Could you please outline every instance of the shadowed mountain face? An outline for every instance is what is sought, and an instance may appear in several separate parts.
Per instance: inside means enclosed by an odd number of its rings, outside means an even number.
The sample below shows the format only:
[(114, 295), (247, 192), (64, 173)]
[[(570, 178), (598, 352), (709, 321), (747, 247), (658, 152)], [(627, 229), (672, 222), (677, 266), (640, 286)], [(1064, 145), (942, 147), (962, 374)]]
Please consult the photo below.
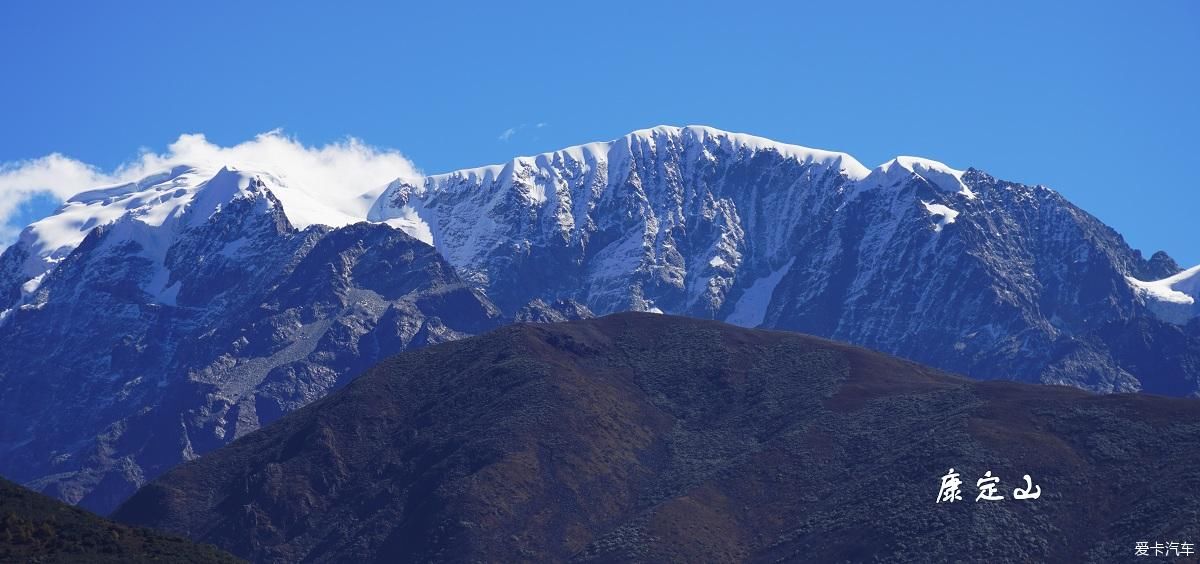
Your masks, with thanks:
[(181, 538), (114, 523), (0, 478), (0, 562), (73, 563), (131, 563), (152, 562), (234, 564), (239, 560), (210, 546), (199, 545)]
[[(181, 465), (139, 491), (113, 515), (117, 520), (183, 533), (259, 562), (408, 561), (860, 561), (883, 557), (891, 561), (1113, 561), (1131, 558), (1135, 542), (1200, 540), (1200, 410), (1195, 401), (1139, 395), (1094, 395), (1073, 388), (965, 380), (879, 353), (798, 334), (745, 329), (709, 321), (636, 313), (559, 324), (510, 326), (481, 336), (400, 354), (377, 366), (343, 389), (198, 460)], [(963, 476), (962, 501), (935, 504), (941, 478), (951, 467)], [(1001, 501), (976, 501), (976, 481), (989, 471), (1000, 478)], [(1025, 473), (1042, 489), (1039, 499), (1012, 499)]]
[[(175, 465), (227, 443), (336, 388), (376, 362), (402, 350), (482, 332), (499, 325), (498, 313), (488, 300), (462, 283), (447, 262), (432, 248), (387, 225), (362, 223), (336, 228), (312, 226), (302, 230), (293, 227), (260, 176), (224, 170), (202, 184), (196, 200), (213, 202), (210, 209), (197, 204), (153, 226), (132, 215), (94, 229), (51, 270), (18, 291), (24, 303), (0, 320), (0, 474), (40, 491), (101, 513), (108, 513), (143, 483)], [(0, 262), (19, 263), (23, 244), (6, 250)]]

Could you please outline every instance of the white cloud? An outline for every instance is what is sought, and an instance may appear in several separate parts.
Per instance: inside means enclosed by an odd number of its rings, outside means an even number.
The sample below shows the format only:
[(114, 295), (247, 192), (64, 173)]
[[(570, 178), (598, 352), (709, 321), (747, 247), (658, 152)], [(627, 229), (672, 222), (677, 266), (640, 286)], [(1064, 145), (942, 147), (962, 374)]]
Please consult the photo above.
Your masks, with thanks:
[(61, 201), (81, 191), (102, 186), (132, 182), (180, 165), (202, 166), (216, 168), (227, 165), (253, 170), (267, 171), (281, 178), (305, 186), (312, 197), (322, 200), (346, 201), (383, 186), (398, 177), (413, 178), (420, 174), (413, 164), (398, 151), (373, 147), (353, 138), (320, 146), (307, 146), (279, 131), (271, 131), (234, 146), (224, 147), (208, 141), (203, 134), (183, 134), (162, 153), (143, 151), (137, 158), (108, 171), (57, 153), (36, 159), (0, 164), (0, 246), (10, 243), (16, 233), (11, 221), (22, 204), (39, 194), (47, 194)]
[(39, 194), (47, 194), (58, 200), (65, 200), (75, 193), (100, 185), (113, 183), (112, 177), (96, 168), (57, 153), (36, 159), (0, 164), (0, 246), (8, 244), (15, 236), (20, 227), (10, 224), (22, 204), (29, 201)]
[(541, 129), (547, 126), (548, 124), (544, 122), (537, 122), (531, 126), (526, 123), (522, 123), (504, 130), (498, 137), (499, 141), (507, 142), (521, 131), (531, 127), (534, 129)]

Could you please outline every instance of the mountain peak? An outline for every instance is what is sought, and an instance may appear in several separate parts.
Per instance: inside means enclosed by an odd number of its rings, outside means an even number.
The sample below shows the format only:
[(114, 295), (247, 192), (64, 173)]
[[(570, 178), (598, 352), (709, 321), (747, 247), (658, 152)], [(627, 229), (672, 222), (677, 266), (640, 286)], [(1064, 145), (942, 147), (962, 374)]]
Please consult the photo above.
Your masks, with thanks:
[(850, 154), (795, 145), (743, 133), (736, 133), (701, 125), (676, 126), (670, 125), (659, 125), (649, 128), (636, 130), (614, 140), (586, 143), (535, 155), (517, 157), (505, 163), (463, 169), (430, 176), (436, 182), (452, 178), (478, 179), (485, 182), (502, 177), (517, 166), (543, 166), (559, 161), (569, 160), (580, 163), (604, 161), (619, 147), (623, 150), (613, 154), (632, 151), (637, 147), (656, 149), (662, 144), (678, 143), (681, 150), (696, 150), (696, 157), (704, 156), (704, 151), (719, 148), (732, 152), (740, 150), (759, 151), (774, 151), (785, 157), (809, 164), (813, 163), (836, 167), (849, 179), (858, 180), (866, 177), (871, 171)]
[[(178, 164), (134, 182), (105, 186), (79, 193), (67, 201), (56, 213), (29, 226), (19, 239), (31, 252), (26, 274), (34, 277), (68, 254), (91, 229), (127, 216), (156, 227), (168, 218), (181, 214), (184, 208), (197, 206), (196, 197), (204, 187), (204, 207), (211, 209), (248, 187), (255, 176), (279, 201), (291, 224), (300, 229), (317, 224), (337, 227), (364, 221), (381, 221), (376, 211), (389, 191), (387, 186), (363, 186), (347, 192), (314, 185), (310, 179), (292, 176), (288, 170), (261, 170), (232, 163)], [(872, 184), (871, 177), (890, 184), (910, 175), (918, 175), (941, 189), (975, 197), (962, 181), (963, 172), (932, 160), (914, 157), (899, 157), (872, 170), (847, 153), (817, 149), (785, 143), (753, 135), (727, 131), (704, 125), (660, 125), (631, 132), (614, 140), (577, 145), (537, 155), (517, 157), (506, 163), (465, 169), (418, 179), (396, 180), (420, 194), (428, 186), (438, 187), (450, 184), (450, 179), (468, 180), (468, 184), (497, 182), (511, 186), (513, 174), (530, 176), (545, 168), (566, 165), (588, 171), (603, 162), (612, 169), (619, 163), (609, 161), (631, 158), (635, 152), (669, 147), (687, 160), (716, 159), (720, 154), (743, 155), (769, 151), (797, 162), (834, 171), (853, 183)], [(433, 239), (425, 231), (406, 224), (400, 226), (427, 243)], [(524, 195), (534, 203), (540, 203), (547, 194), (534, 191)]]
[(909, 156), (898, 156), (876, 168), (872, 173), (877, 182), (884, 185), (889, 185), (901, 182), (914, 175), (924, 179), (942, 191), (960, 194), (968, 199), (975, 199), (976, 195), (966, 185), (962, 179), (965, 171), (954, 169), (940, 162), (925, 158)]
[(176, 166), (169, 170), (150, 175), (138, 181), (103, 187), (79, 193), (63, 204), (54, 214), (33, 223), (24, 229), (18, 242), (31, 250), (23, 271), (31, 277), (40, 275), (69, 254), (92, 229), (127, 218), (155, 227), (161, 226), (168, 218), (179, 216), (192, 200), (197, 190), (214, 174), (212, 170), (189, 166)]
[(842, 174), (851, 179), (858, 180), (866, 177), (871, 171), (848, 153), (813, 148), (781, 142), (751, 134), (731, 132), (704, 125), (672, 126), (668, 125), (660, 125), (655, 127), (631, 132), (622, 139), (629, 140), (679, 139), (703, 147), (719, 147), (732, 151), (742, 150), (759, 151), (774, 151), (785, 157), (809, 164), (815, 163), (838, 167)]

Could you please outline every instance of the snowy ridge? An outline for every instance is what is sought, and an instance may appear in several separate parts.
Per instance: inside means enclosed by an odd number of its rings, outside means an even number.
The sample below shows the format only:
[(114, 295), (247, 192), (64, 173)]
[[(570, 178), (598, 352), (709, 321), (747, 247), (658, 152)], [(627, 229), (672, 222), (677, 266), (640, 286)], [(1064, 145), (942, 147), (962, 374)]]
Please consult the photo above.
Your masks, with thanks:
[[(145, 247), (169, 244), (169, 239), (156, 232), (156, 228), (177, 229), (194, 226), (220, 207), (246, 191), (254, 173), (242, 174), (231, 168), (224, 168), (217, 172), (193, 167), (177, 167), (170, 172), (150, 177), (140, 182), (98, 189), (81, 193), (69, 200), (53, 215), (33, 223), (24, 230), (19, 240), (33, 250), (25, 266), (25, 274), (38, 277), (73, 250), (94, 227), (111, 224), (128, 234), (118, 239), (137, 239)], [(186, 212), (192, 219), (185, 225), (179, 225), (178, 221)], [(140, 237), (135, 230), (146, 234)]]
[[(278, 198), (289, 221), (299, 229), (316, 224), (338, 227), (365, 221), (370, 208), (386, 186), (368, 189), (361, 194), (329, 194), (300, 182), (286, 182), (271, 171), (246, 170), (231, 166), (175, 166), (168, 171), (150, 176), (138, 182), (98, 188), (80, 193), (68, 200), (54, 214), (33, 223), (23, 230), (17, 242), (31, 251), (22, 271), (29, 278), (40, 276), (68, 255), (94, 227), (124, 222), (133, 222), (152, 230), (146, 232), (156, 246), (168, 246), (177, 232), (201, 224), (211, 213), (246, 191), (257, 179), (259, 187)], [(192, 219), (186, 224), (176, 224), (175, 220), (187, 213)]]
[[(678, 207), (694, 189), (698, 196), (706, 192), (700, 185), (717, 179), (700, 180), (711, 171), (764, 158), (777, 167), (790, 162), (796, 171), (779, 174), (805, 174), (804, 183), (782, 182), (771, 190), (784, 190), (777, 197), (793, 201), (825, 174), (834, 178), (823, 189), (829, 197), (906, 182), (913, 177), (923, 178), (940, 189), (972, 200), (976, 196), (960, 181), (964, 172), (925, 158), (900, 157), (871, 170), (848, 154), (782, 143), (752, 135), (728, 132), (704, 126), (660, 126), (632, 132), (614, 141), (589, 143), (537, 155), (518, 157), (509, 162), (428, 176), (419, 181), (395, 181), (371, 208), (368, 220), (388, 223), (437, 248), (472, 281), (485, 286), (491, 276), (480, 268), (492, 250), (513, 240), (527, 240), (552, 233), (568, 245), (584, 245), (589, 232), (603, 228), (596, 223), (596, 210), (618, 199), (628, 189), (668, 189), (672, 194), (640, 195), (622, 206), (656, 205), (664, 195), (675, 203), (651, 214), (660, 217), (648, 225), (646, 231), (600, 252), (592, 278), (602, 278), (643, 268), (642, 247), (662, 239), (662, 213), (674, 224), (685, 221), (686, 212)], [(734, 272), (740, 266), (734, 242), (718, 243), (724, 255), (704, 259), (713, 269)], [(660, 172), (669, 175), (668, 186), (653, 186), (640, 170), (650, 161), (670, 160)], [(726, 276), (712, 287), (693, 292), (689, 301), (721, 298), (703, 294), (723, 294), (732, 278)], [(732, 202), (712, 202), (716, 208), (699, 213), (737, 215), (737, 209), (726, 207)], [(515, 217), (514, 207), (527, 210)], [(775, 230), (783, 238), (786, 227)], [(945, 224), (954, 221), (947, 213)]]
[(153, 227), (160, 226), (170, 217), (177, 215), (191, 200), (197, 190), (213, 173), (190, 167), (178, 167), (168, 172), (148, 177), (139, 182), (101, 188), (80, 193), (66, 202), (55, 214), (33, 223), (22, 232), (17, 244), (24, 245), (32, 251), (24, 266), (24, 274), (34, 278), (44, 273), (73, 250), (93, 228), (109, 224), (126, 217)]
[[(870, 183), (897, 175), (899, 170), (921, 175), (942, 186), (954, 181), (955, 190), (973, 197), (961, 182), (961, 172), (927, 159), (900, 157), (871, 170), (846, 153), (816, 149), (773, 141), (762, 137), (701, 126), (660, 126), (632, 132), (614, 141), (588, 143), (538, 155), (515, 158), (507, 163), (473, 168), (413, 179), (400, 179), (387, 186), (364, 186), (359, 193), (343, 193), (306, 185), (304, 178), (290, 178), (287, 171), (245, 170), (266, 180), (273, 195), (279, 199), (290, 222), (299, 229), (316, 224), (338, 227), (362, 221), (385, 222), (426, 243), (437, 245), (434, 211), (420, 205), (419, 199), (436, 192), (488, 185), (493, 187), (492, 203), (496, 203), (515, 187), (530, 204), (541, 205), (554, 198), (533, 177), (555, 167), (570, 168), (578, 175), (603, 178), (608, 170), (624, 167), (622, 161), (669, 144), (693, 148), (690, 159), (715, 159), (714, 153), (732, 154), (771, 151), (796, 162), (831, 169), (850, 181)], [(31, 251), (23, 273), (31, 279), (45, 272), (74, 249), (90, 229), (128, 217), (155, 228), (190, 204), (196, 192), (223, 167), (239, 170), (239, 163), (207, 163), (175, 167), (133, 183), (98, 188), (80, 193), (64, 204), (55, 214), (29, 225), (17, 241)], [(405, 204), (394, 205), (399, 191), (404, 191)]]
[(596, 163), (604, 161), (619, 146), (626, 155), (639, 145), (654, 150), (659, 143), (673, 139), (681, 139), (687, 142), (708, 143), (732, 152), (739, 150), (757, 151), (774, 151), (785, 157), (804, 163), (817, 163), (825, 165), (837, 165), (846, 177), (857, 180), (865, 179), (872, 172), (849, 154), (783, 143), (748, 134), (728, 132), (707, 126), (692, 125), (684, 127), (662, 125), (634, 131), (616, 140), (583, 144), (537, 155), (518, 157), (507, 163), (464, 169), (427, 177), (427, 183), (435, 188), (455, 184), (454, 180), (492, 182), (523, 166), (545, 166), (558, 162)]
[[(19, 282), (28, 292), (96, 226), (132, 222), (117, 231), (118, 238), (137, 239), (151, 259), (162, 262), (152, 249), (167, 248), (182, 230), (196, 227), (214, 209), (247, 190), (251, 183), (276, 198), (289, 222), (300, 230), (314, 224), (338, 227), (364, 221), (388, 224), (439, 250), (469, 282), (484, 290), (496, 284), (496, 276), (536, 248), (564, 248), (561, 259), (577, 265), (587, 257), (585, 276), (593, 298), (642, 310), (666, 305), (629, 286), (632, 272), (649, 284), (684, 289), (684, 303), (671, 305), (667, 311), (686, 311), (703, 304), (727, 317), (735, 313), (727, 308), (741, 302), (733, 319), (760, 320), (757, 303), (771, 296), (741, 299), (744, 292), (756, 297), (766, 286), (750, 288), (752, 280), (772, 280), (770, 265), (789, 261), (788, 240), (799, 225), (818, 220), (808, 215), (825, 206), (836, 211), (870, 191), (884, 189), (884, 194), (915, 181), (935, 191), (893, 201), (894, 212), (868, 231), (868, 239), (888, 224), (893, 233), (904, 213), (916, 211), (931, 219), (934, 233), (991, 214), (965, 179), (966, 172), (929, 159), (901, 155), (870, 170), (848, 154), (776, 142), (762, 137), (701, 126), (660, 126), (632, 132), (613, 141), (588, 143), (492, 165), (421, 177), (398, 179), (385, 186), (366, 186), (348, 191), (326, 190), (281, 171), (242, 169), (221, 165), (179, 166), (136, 182), (79, 193), (53, 215), (27, 227), (16, 244), (27, 250)], [(1184, 280), (1145, 282), (1130, 277), (1130, 282), (1150, 309), (1175, 321), (1195, 316), (1195, 297), (1175, 287)], [(715, 238), (705, 242), (703, 256), (677, 258), (680, 243), (673, 233), (694, 228), (695, 217), (715, 227)], [(732, 170), (761, 170), (770, 170), (767, 177), (726, 179)], [(602, 233), (618, 237), (592, 249), (592, 239)], [(187, 212), (192, 218), (188, 224), (174, 221)], [(779, 217), (757, 217), (762, 205), (764, 210)], [(223, 173), (235, 175), (237, 180), (219, 180)], [(590, 305), (604, 312), (607, 307), (593, 301)], [(631, 217), (643, 223), (632, 229)], [(761, 239), (748, 248), (751, 236)]]
[[(215, 173), (198, 167), (179, 166), (166, 173), (152, 176), (140, 182), (100, 188), (78, 194), (63, 205), (56, 214), (34, 223), (25, 229), (18, 242), (32, 250), (21, 267), (25, 280), (21, 287), (21, 294), (12, 307), (41, 307), (43, 298), (35, 295), (51, 271), (96, 227), (107, 228), (103, 243), (92, 252), (102, 255), (112, 255), (115, 262), (128, 258), (127, 249), (136, 249), (136, 255), (149, 261), (154, 269), (141, 288), (161, 304), (174, 305), (179, 283), (169, 284), (171, 273), (166, 264), (168, 250), (186, 230), (199, 228), (217, 211), (239, 199), (254, 199), (263, 212), (275, 206), (274, 200), (266, 197), (267, 185), (263, 178), (279, 181), (268, 173), (240, 171), (231, 167), (223, 167)], [(0, 317), (1, 322), (7, 317), (7, 309)]]

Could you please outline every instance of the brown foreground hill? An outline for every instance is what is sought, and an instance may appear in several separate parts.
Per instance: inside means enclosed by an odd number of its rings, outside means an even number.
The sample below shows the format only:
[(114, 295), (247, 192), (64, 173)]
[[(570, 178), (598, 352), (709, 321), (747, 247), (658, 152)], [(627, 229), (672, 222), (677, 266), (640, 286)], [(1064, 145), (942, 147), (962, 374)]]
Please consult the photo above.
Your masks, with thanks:
[[(1135, 559), (1135, 543), (1200, 542), (1200, 401), (1133, 395), (1094, 395), (1071, 388), (967, 380), (868, 350), (797, 334), (744, 329), (709, 321), (631, 313), (578, 322), (507, 327), (482, 336), (408, 352), (383, 362), (344, 389), (199, 460), (180, 466), (145, 487), (116, 512), (115, 519), (181, 533), (258, 562), (783, 561), (1122, 561)], [(962, 501), (936, 503), (941, 478), (951, 467), (962, 475)], [(977, 501), (977, 480), (989, 471), (998, 478), (1002, 501)], [(1025, 473), (1042, 489), (1039, 499), (1013, 499)]]
[(150, 563), (234, 564), (239, 560), (210, 546), (199, 545), (185, 539), (144, 529), (118, 524), (0, 478), (0, 563)]

